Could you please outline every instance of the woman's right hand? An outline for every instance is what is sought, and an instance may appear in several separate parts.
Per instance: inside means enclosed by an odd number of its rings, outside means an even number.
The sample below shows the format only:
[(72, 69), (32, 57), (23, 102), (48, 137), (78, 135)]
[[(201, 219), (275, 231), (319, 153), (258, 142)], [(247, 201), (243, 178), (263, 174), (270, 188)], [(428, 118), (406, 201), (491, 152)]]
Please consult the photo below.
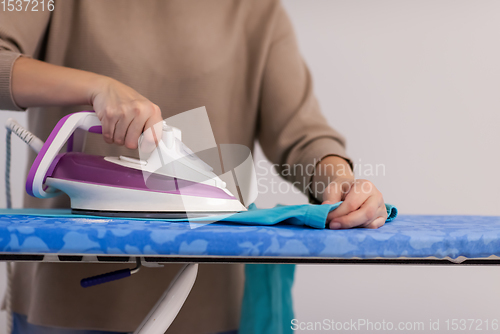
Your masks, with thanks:
[[(99, 83), (94, 88), (91, 93), (91, 102), (96, 113), (102, 124), (102, 134), (106, 142), (110, 144), (124, 145), (130, 149), (137, 149), (140, 135), (145, 132), (143, 143), (140, 150), (151, 150), (161, 138), (162, 126), (162, 117), (160, 108), (146, 98), (130, 87), (118, 81), (108, 77), (102, 77)], [(154, 131), (145, 131), (151, 129)]]
[[(19, 57), (14, 64), (12, 72), (12, 92), (15, 103), (22, 108), (52, 106), (92, 105), (102, 124), (104, 140), (108, 143), (123, 145), (130, 149), (138, 149), (138, 141), (141, 134), (145, 132), (140, 148), (142, 152), (150, 152), (156, 147), (156, 143), (161, 139), (162, 127), (162, 115), (159, 107), (130, 87), (114, 79), (94, 73), (50, 64), (27, 57)], [(146, 131), (150, 128), (154, 131)]]

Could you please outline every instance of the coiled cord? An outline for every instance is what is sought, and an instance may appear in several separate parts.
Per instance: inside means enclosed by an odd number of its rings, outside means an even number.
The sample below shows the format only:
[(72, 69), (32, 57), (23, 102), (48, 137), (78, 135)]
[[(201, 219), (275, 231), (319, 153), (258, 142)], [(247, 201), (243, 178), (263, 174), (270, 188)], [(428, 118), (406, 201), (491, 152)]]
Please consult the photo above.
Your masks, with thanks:
[[(6, 130), (6, 154), (5, 177), (5, 185), (6, 205), (8, 209), (12, 208), (11, 189), (10, 182), (11, 148), (11, 144), (12, 130), (7, 127)], [(7, 333), (12, 333), (13, 322), (11, 302), (12, 269), (12, 265), (11, 261), (6, 263), (7, 275), (7, 284), (5, 294), (5, 306), (7, 314)]]
[(10, 164), (11, 156), (11, 139), (12, 131), (10, 128), (6, 128), (6, 155), (5, 176), (5, 188), (6, 202), (6, 206), (8, 209), (12, 208), (11, 190), (10, 181), (10, 168), (11, 162)]
[[(5, 184), (6, 206), (8, 209), (12, 208), (12, 201), (10, 179), (11, 155), (11, 143), (12, 133), (14, 133), (34, 150), (38, 153), (42, 148), (44, 143), (37, 137), (29, 131), (20, 125), (13, 119), (9, 118), (6, 123), (6, 154), (5, 177)], [(5, 295), (5, 306), (7, 314), (7, 333), (12, 333), (13, 323), (11, 300), (12, 282), (13, 266), (12, 262), (6, 262), (7, 270), (7, 285)]]

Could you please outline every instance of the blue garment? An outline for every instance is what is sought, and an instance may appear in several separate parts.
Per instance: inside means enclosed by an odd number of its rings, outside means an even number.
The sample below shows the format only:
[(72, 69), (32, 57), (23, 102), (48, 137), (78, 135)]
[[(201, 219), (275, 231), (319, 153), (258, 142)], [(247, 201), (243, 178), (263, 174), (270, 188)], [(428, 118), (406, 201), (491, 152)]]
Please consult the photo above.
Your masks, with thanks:
[[(245, 283), (241, 314), (239, 334), (280, 334), (293, 333), (291, 322), (294, 317), (292, 295), (292, 287), (294, 278), (295, 264), (246, 264), (245, 269)], [(316, 228), (325, 228), (325, 223), (328, 213), (336, 209), (342, 202), (330, 205), (279, 206), (267, 211), (263, 217), (263, 210), (259, 210), (253, 205), (246, 214), (245, 219), (255, 215), (248, 221), (257, 221), (264, 224), (272, 224), (272, 222), (280, 221), (296, 225), (304, 225)], [(394, 220), (397, 215), (397, 209), (390, 204), (386, 204), (388, 216), (386, 223)]]
[[(337, 208), (342, 202), (333, 204), (315, 205), (311, 204), (297, 205), (279, 205), (273, 208), (267, 209), (258, 209), (254, 204), (250, 205), (250, 210), (233, 214), (206, 217), (169, 219), (157, 218), (134, 218), (102, 217), (106, 219), (113, 220), (119, 219), (122, 220), (142, 221), (146, 220), (151, 221), (186, 222), (199, 222), (201, 223), (209, 221), (228, 222), (249, 225), (274, 225), (279, 223), (283, 223), (300, 226), (307, 226), (324, 230), (326, 217), (329, 212)], [(88, 219), (95, 216), (72, 214), (70, 209), (0, 209), (0, 215), (22, 215), (63, 218), (81, 218)], [(397, 208), (390, 204), (386, 204), (388, 215), (386, 222), (390, 222), (397, 217)]]
[(278, 334), (282, 334), (291, 332), (291, 320), (294, 318), (293, 313), (293, 305), (291, 292), (294, 278), (295, 264), (247, 264), (245, 267), (245, 279), (244, 296), (242, 304), (240, 326), (239, 334), (265, 334), (269, 333)]

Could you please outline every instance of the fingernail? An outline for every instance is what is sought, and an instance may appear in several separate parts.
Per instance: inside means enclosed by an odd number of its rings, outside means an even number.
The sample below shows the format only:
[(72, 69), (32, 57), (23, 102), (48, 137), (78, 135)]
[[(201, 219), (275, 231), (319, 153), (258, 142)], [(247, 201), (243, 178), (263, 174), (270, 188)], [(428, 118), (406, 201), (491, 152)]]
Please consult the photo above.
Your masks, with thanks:
[(341, 227), (341, 223), (335, 222), (331, 222), (329, 226), (331, 230), (332, 229), (340, 229)]

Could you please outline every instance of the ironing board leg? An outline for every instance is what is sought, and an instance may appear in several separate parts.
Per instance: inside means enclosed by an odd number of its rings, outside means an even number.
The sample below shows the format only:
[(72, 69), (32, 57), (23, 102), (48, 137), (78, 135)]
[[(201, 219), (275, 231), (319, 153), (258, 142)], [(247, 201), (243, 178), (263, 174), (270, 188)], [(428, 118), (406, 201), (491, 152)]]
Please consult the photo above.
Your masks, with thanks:
[(175, 318), (183, 305), (191, 290), (196, 279), (198, 268), (198, 264), (186, 264), (179, 272), (168, 288), (134, 333), (135, 334), (164, 334)]

